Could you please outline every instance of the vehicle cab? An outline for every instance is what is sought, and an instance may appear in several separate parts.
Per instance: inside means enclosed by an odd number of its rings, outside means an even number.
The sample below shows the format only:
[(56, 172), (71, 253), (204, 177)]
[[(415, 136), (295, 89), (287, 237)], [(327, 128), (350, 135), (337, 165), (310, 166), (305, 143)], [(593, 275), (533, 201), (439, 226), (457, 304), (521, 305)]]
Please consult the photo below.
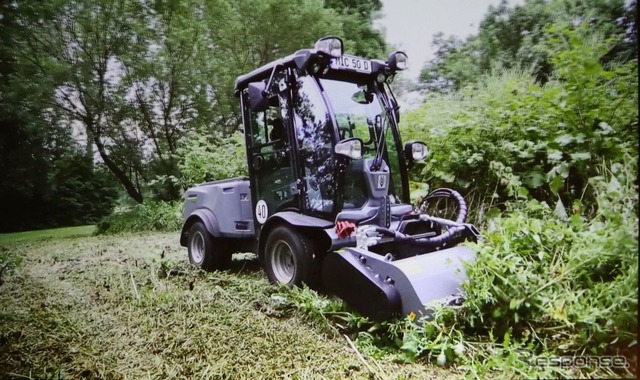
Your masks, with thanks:
[(399, 107), (388, 84), (397, 72), (407, 67), (407, 56), (401, 52), (391, 53), (386, 61), (343, 55), (342, 41), (336, 37), (328, 37), (318, 41), (313, 49), (300, 50), (291, 55), (259, 68), (237, 79), (235, 90), (241, 101), (242, 112), (251, 184), (251, 195), (255, 209), (255, 228), (257, 233), (271, 216), (279, 212), (289, 211), (326, 221), (331, 225), (339, 219), (360, 223), (369, 222), (388, 227), (392, 220), (411, 211), (407, 170), (414, 160), (422, 160), (427, 152), (426, 145), (415, 141), (403, 147), (398, 129)]

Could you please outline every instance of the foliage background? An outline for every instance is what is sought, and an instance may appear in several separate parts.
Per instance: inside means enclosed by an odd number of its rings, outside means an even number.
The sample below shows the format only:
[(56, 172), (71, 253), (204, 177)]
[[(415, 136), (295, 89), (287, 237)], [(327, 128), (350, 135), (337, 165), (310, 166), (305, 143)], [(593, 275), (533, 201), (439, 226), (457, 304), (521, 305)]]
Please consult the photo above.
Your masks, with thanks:
[[(409, 318), (377, 325), (307, 290), (286, 292), (282, 298), (317, 322), (329, 323), (352, 336), (360, 351), (372, 357), (452, 364), (472, 377), (607, 377), (637, 374), (638, 226), (637, 160), (638, 113), (637, 2), (609, 0), (530, 0), (513, 7), (504, 3), (488, 10), (477, 34), (463, 40), (436, 34), (437, 58), (426, 63), (419, 82), (409, 87), (422, 93), (423, 105), (402, 114), (403, 140), (419, 139), (430, 145), (431, 157), (410, 171), (413, 187), (422, 191), (444, 186), (459, 190), (471, 204), (471, 221), (482, 228), (484, 238), (472, 247), (478, 254), (477, 262), (468, 266), (467, 300), (462, 307), (438, 310), (434, 319), (417, 325)], [(319, 35), (342, 35), (349, 53), (371, 57), (385, 57), (385, 38), (370, 26), (383, 5), (378, 1), (255, 0), (157, 1), (56, 0), (43, 5), (3, 0), (0, 24), (0, 103), (5, 111), (0, 117), (0, 232), (96, 222), (102, 233), (179, 229), (181, 221), (180, 197), (185, 188), (206, 181), (243, 175), (246, 167), (238, 110), (232, 91), (235, 76), (312, 43)], [(623, 355), (631, 366), (625, 369), (534, 366), (533, 359), (575, 355)], [(0, 249), (0, 266), (13, 269), (20, 265), (21, 255)]]

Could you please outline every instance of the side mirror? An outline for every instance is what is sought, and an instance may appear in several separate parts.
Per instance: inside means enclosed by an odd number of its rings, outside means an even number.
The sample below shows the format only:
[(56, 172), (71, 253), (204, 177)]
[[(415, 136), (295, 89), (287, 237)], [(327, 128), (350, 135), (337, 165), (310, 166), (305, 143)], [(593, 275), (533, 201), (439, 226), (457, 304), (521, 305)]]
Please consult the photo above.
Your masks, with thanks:
[(405, 144), (404, 150), (405, 158), (411, 163), (417, 161), (421, 161), (425, 159), (429, 153), (426, 144), (418, 141), (412, 141)]
[(358, 138), (349, 138), (339, 142), (334, 149), (335, 153), (352, 159), (358, 159), (362, 158), (362, 140)]
[(251, 110), (257, 112), (263, 111), (269, 108), (269, 103), (268, 98), (265, 94), (266, 84), (263, 82), (253, 82), (248, 84), (247, 91), (248, 89), (249, 105)]

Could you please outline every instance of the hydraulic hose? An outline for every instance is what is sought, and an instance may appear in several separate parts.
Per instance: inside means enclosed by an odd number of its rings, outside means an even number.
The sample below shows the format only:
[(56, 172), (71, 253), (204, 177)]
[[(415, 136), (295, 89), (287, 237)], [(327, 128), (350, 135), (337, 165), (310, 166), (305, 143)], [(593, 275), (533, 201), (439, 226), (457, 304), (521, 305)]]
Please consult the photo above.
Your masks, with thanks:
[[(421, 206), (431, 199), (438, 198), (451, 198), (455, 200), (458, 205), (458, 213), (455, 221), (431, 216), (424, 214), (420, 214), (420, 220), (436, 223), (447, 227), (447, 231), (437, 236), (431, 237), (419, 237), (408, 235), (380, 226), (370, 226), (363, 234), (367, 236), (371, 233), (375, 233), (392, 238), (397, 241), (423, 246), (436, 247), (449, 243), (456, 244), (470, 235), (473, 240), (480, 233), (471, 225), (464, 223), (467, 215), (467, 204), (461, 195), (457, 192), (451, 189), (445, 188), (441, 188), (433, 191), (422, 199)], [(377, 244), (378, 237), (361, 244), (368, 246)]]
[(465, 222), (467, 214), (467, 205), (464, 199), (461, 194), (454, 190), (446, 188), (440, 188), (435, 190), (423, 198), (420, 204), (422, 208), (422, 206), (431, 199), (438, 198), (453, 198), (457, 202), (458, 206), (458, 214), (455, 220), (456, 223), (460, 224)]
[[(472, 225), (466, 224), (456, 224), (449, 226), (447, 232), (437, 236), (428, 238), (424, 237), (420, 238), (411, 235), (407, 235), (384, 227), (372, 225), (367, 230), (363, 231), (364, 235), (369, 236), (371, 240), (363, 240), (363, 243), (357, 245), (368, 246), (378, 244), (379, 238), (373, 237), (369, 234), (374, 232), (394, 239), (395, 241), (402, 242), (429, 247), (436, 247), (441, 246), (447, 243), (453, 243), (452, 245), (462, 241), (467, 237), (471, 237), (474, 242), (479, 233)], [(467, 230), (471, 234), (463, 234)], [(428, 216), (424, 220), (430, 220)]]

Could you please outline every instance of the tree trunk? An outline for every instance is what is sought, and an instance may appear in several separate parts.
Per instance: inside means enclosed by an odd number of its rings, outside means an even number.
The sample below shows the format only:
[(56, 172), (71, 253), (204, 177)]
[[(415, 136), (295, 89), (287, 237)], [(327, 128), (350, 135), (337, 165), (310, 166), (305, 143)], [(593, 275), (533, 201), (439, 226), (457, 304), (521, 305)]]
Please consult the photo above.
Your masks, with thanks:
[(85, 155), (87, 160), (90, 164), (93, 169), (94, 165), (94, 151), (93, 147), (94, 141), (93, 134), (90, 128), (86, 127), (85, 129), (86, 135), (87, 141), (86, 139), (85, 151)]
[(97, 147), (99, 153), (101, 157), (105, 164), (108, 168), (116, 177), (122, 184), (125, 188), (129, 196), (131, 196), (135, 201), (139, 203), (143, 203), (143, 197), (139, 190), (133, 183), (129, 177), (115, 164), (108, 155), (104, 146), (104, 145), (97, 134), (93, 134), (95, 143)]

